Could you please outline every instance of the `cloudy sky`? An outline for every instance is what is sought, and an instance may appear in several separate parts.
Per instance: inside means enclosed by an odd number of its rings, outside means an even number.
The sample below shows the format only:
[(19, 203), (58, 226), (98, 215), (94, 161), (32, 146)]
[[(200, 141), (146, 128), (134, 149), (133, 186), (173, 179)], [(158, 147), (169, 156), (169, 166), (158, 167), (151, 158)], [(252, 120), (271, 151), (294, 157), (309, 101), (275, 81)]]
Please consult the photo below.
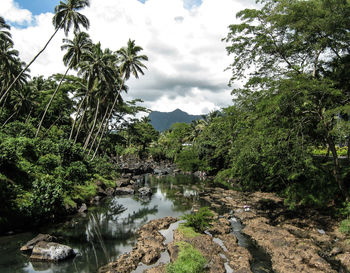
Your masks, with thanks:
[[(129, 38), (136, 41), (136, 44), (143, 47), (143, 53), (149, 57), (148, 68), (144, 76), (137, 80), (130, 79), (127, 84), (130, 88), (126, 99), (140, 98), (144, 100), (144, 106), (157, 111), (171, 111), (178, 108), (192, 114), (204, 114), (208, 112), (231, 104), (230, 89), (227, 85), (230, 77), (230, 71), (224, 71), (233, 58), (226, 55), (225, 43), (220, 40), (225, 37), (228, 31), (228, 25), (236, 22), (235, 14), (241, 9), (255, 7), (254, 0), (90, 0), (90, 7), (81, 12), (90, 19), (90, 28), (88, 32), (95, 43), (100, 41), (103, 47), (117, 50), (126, 44)], [(54, 31), (51, 21), (54, 8), (60, 0), (0, 0), (0, 15), (12, 26), (11, 30), (16, 49), (20, 50), (20, 57), (27, 62), (39, 51)], [(43, 75), (48, 76), (54, 73), (62, 73), (65, 69), (62, 63), (62, 58), (64, 54), (60, 49), (64, 35), (61, 30), (46, 50), (31, 67), (31, 76)]]

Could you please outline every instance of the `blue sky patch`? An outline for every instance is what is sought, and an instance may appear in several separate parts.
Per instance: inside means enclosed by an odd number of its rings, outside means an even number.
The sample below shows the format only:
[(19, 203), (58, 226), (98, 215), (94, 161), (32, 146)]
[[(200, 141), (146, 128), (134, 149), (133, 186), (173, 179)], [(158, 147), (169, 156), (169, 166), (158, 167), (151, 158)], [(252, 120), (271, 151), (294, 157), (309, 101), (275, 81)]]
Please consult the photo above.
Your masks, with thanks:
[[(54, 13), (54, 7), (58, 5), (60, 0), (16, 0), (14, 1), (18, 4), (20, 8), (27, 9), (34, 15), (40, 15), (38, 14), (49, 12)], [(200, 6), (202, 2), (202, 0), (183, 0), (184, 4), (184, 8), (189, 9), (190, 9), (195, 6)], [(138, 0), (139, 2), (144, 3), (148, 0)]]
[(20, 8), (27, 9), (34, 15), (40, 15), (38, 14), (49, 12), (54, 13), (54, 8), (59, 4), (59, 0), (15, 0), (15, 1), (19, 6)]

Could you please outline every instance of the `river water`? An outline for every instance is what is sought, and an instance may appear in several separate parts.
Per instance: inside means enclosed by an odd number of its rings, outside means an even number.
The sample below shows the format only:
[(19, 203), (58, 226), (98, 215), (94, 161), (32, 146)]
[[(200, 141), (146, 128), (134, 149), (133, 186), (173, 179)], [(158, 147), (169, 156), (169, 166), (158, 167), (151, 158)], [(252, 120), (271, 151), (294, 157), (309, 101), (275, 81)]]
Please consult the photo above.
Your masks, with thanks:
[[(0, 273), (10, 273), (24, 272), (31, 273), (37, 272), (44, 273), (85, 273), (96, 272), (98, 268), (115, 259), (120, 255), (131, 250), (136, 241), (135, 231), (141, 226), (151, 220), (169, 216), (178, 217), (190, 211), (193, 206), (199, 207), (200, 203), (198, 192), (199, 179), (193, 177), (179, 175), (159, 178), (146, 176), (144, 183), (152, 188), (154, 194), (150, 198), (142, 199), (135, 196), (119, 196), (106, 200), (99, 206), (90, 209), (85, 216), (79, 215), (73, 216), (64, 223), (53, 226), (46, 226), (34, 231), (8, 236), (0, 237)], [(20, 247), (39, 233), (48, 233), (57, 237), (59, 242), (71, 246), (77, 254), (75, 258), (59, 263), (46, 263), (30, 262), (29, 257), (19, 251)]]
[[(0, 273), (32, 273), (36, 272), (45, 273), (86, 273), (97, 272), (98, 268), (116, 259), (122, 254), (131, 251), (136, 242), (136, 232), (139, 227), (152, 220), (169, 216), (178, 217), (200, 207), (209, 204), (199, 197), (204, 192), (201, 187), (206, 185), (196, 177), (187, 175), (163, 176), (161, 177), (145, 176), (140, 186), (152, 187), (153, 195), (147, 198), (141, 198), (137, 196), (118, 196), (105, 200), (98, 206), (90, 207), (86, 214), (72, 216), (63, 223), (50, 226), (45, 226), (34, 231), (0, 237)], [(28, 255), (22, 254), (18, 249), (40, 233), (46, 233), (58, 237), (58, 242), (72, 247), (77, 255), (72, 259), (58, 263), (50, 263), (30, 262)], [(241, 233), (243, 227), (237, 219), (231, 218), (232, 231), (238, 239), (238, 243), (249, 250), (253, 257), (251, 268), (254, 273), (261, 273), (272, 272), (270, 259), (262, 249), (256, 247), (250, 238)], [(222, 208), (216, 209), (219, 214), (228, 212), (224, 204)], [(167, 252), (162, 257), (168, 261)], [(142, 266), (137, 269), (139, 273)]]

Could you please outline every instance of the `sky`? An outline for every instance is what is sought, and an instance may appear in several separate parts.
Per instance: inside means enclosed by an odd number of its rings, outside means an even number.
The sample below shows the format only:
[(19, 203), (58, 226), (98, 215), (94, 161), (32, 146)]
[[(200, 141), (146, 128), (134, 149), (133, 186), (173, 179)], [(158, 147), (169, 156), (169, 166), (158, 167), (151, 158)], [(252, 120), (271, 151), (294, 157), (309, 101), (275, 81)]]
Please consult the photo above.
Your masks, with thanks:
[[(192, 114), (204, 114), (232, 104), (231, 89), (228, 85), (231, 73), (225, 70), (233, 60), (232, 56), (228, 56), (225, 48), (227, 44), (221, 40), (227, 36), (229, 24), (238, 23), (235, 15), (240, 9), (257, 7), (254, 0), (90, 0), (90, 7), (80, 11), (90, 19), (90, 27), (88, 31), (94, 43), (101, 42), (102, 48), (108, 48), (115, 51), (126, 45), (129, 38), (133, 40), (144, 49), (141, 53), (148, 56), (149, 60), (146, 64), (148, 68), (143, 76), (138, 79), (130, 79), (127, 83), (129, 90), (124, 99), (128, 100), (140, 98), (144, 101), (143, 105), (155, 111), (169, 112), (178, 108)], [(54, 31), (51, 21), (54, 14), (54, 8), (60, 0), (0, 0), (0, 15), (12, 26), (11, 31), (16, 49), (19, 50), (21, 59), (27, 62), (42, 48)], [(65, 53), (61, 51), (62, 39), (66, 37), (61, 30), (45, 51), (30, 68), (32, 76), (42, 75), (47, 76), (56, 73), (63, 73), (65, 69), (61, 59)], [(72, 33), (68, 38), (72, 39)]]

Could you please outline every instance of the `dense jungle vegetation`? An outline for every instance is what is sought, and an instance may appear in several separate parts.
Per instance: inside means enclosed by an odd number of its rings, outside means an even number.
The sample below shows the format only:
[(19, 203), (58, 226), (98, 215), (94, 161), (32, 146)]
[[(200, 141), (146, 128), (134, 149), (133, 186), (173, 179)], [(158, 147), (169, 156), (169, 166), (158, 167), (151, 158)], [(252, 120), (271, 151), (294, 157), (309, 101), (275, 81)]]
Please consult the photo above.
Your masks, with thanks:
[[(215, 176), (216, 181), (228, 187), (244, 190), (276, 191), (286, 197), (289, 205), (302, 204), (324, 207), (335, 204), (341, 206), (345, 215), (350, 214), (349, 195), (350, 177), (349, 154), (350, 128), (349, 124), (350, 60), (350, 0), (260, 0), (261, 9), (245, 9), (236, 14), (241, 23), (230, 25), (226, 39), (228, 54), (232, 57), (231, 80), (233, 102), (231, 106), (209, 114), (202, 119), (189, 124), (179, 123), (160, 135), (150, 124), (147, 118), (139, 120), (131, 117), (146, 109), (138, 104), (141, 100), (123, 101), (122, 92), (128, 92), (127, 81), (132, 75), (137, 78), (145, 72), (147, 56), (141, 54), (142, 48), (130, 39), (125, 47), (115, 51), (93, 42), (81, 28), (89, 29), (89, 20), (78, 11), (89, 5), (89, 0), (65, 0), (56, 7), (53, 21), (56, 31), (74, 32), (74, 38), (62, 40), (63, 61), (67, 68), (65, 74), (31, 78), (29, 68), (47, 45), (27, 64), (21, 61), (11, 37), (10, 25), (0, 18), (0, 221), (1, 228), (17, 220), (23, 223), (52, 218), (92, 197), (96, 192), (96, 181), (100, 180), (111, 186), (118, 172), (113, 161), (123, 155), (174, 162), (185, 171), (202, 171)], [(76, 71), (76, 76), (68, 75), (71, 70)]]
[[(180, 167), (190, 171), (200, 170), (216, 176), (218, 182), (245, 190), (275, 191), (284, 195), (292, 206), (297, 203), (325, 206), (349, 200), (349, 143), (350, 39), (350, 2), (345, 0), (312, 0), (306, 1), (286, 0), (257, 1), (263, 6), (260, 10), (250, 9), (242, 10), (236, 15), (242, 23), (229, 25), (229, 32), (224, 40), (228, 44), (227, 51), (233, 61), (229, 68), (232, 72), (231, 85), (233, 89), (233, 105), (219, 111), (211, 113), (203, 119), (189, 125), (176, 123), (171, 130), (161, 135), (156, 145), (152, 148), (157, 158), (168, 158), (177, 162)], [(239, 81), (246, 83), (241, 87), (237, 85)], [(179, 143), (187, 143), (191, 145), (183, 146)]]

